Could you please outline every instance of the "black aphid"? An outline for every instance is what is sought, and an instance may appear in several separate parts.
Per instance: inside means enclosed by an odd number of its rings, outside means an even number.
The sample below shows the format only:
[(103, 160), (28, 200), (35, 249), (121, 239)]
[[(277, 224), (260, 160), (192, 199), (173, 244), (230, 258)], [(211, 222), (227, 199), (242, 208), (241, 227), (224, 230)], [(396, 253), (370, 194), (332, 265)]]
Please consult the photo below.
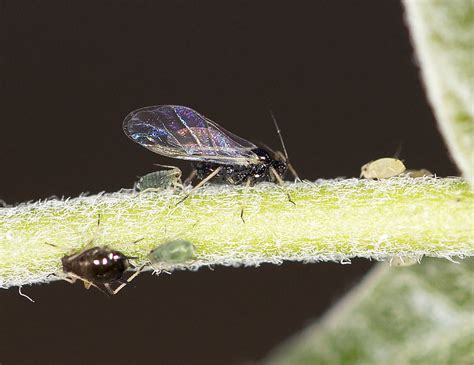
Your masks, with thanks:
[(281, 184), (284, 175), (289, 167), (287, 154), (275, 153), (258, 147), (252, 143), (229, 132), (197, 112), (185, 106), (163, 105), (146, 107), (134, 111), (127, 115), (123, 123), (123, 128), (126, 135), (137, 143), (158, 154), (169, 157), (194, 161), (195, 174), (202, 180), (194, 189), (198, 188), (211, 179), (232, 184), (251, 184), (262, 181), (273, 181)]
[(116, 293), (111, 289), (110, 284), (116, 282), (120, 282), (124, 272), (130, 267), (128, 257), (119, 251), (113, 250), (105, 246), (101, 247), (94, 247), (76, 254), (64, 256), (62, 260), (63, 271), (72, 279), (79, 279), (83, 280), (86, 286), (94, 284), (102, 284), (112, 294)]
[[(84, 245), (82, 251), (70, 255), (66, 255), (61, 259), (63, 271), (66, 275), (60, 277), (68, 282), (73, 283), (79, 280), (83, 281), (85, 287), (89, 289), (92, 285), (101, 291), (103, 290), (98, 286), (102, 286), (111, 294), (115, 294), (122, 289), (126, 282), (122, 278), (123, 274), (128, 268), (132, 266), (128, 260), (134, 257), (128, 257), (121, 252), (110, 248), (107, 246), (98, 246), (92, 247), (96, 237), (94, 237)], [(123, 284), (114, 291), (110, 285), (117, 282)], [(101, 217), (99, 214), (97, 221), (97, 230), (100, 225)], [(55, 244), (47, 243), (49, 246), (57, 247)], [(134, 243), (139, 242), (143, 237), (133, 242)]]

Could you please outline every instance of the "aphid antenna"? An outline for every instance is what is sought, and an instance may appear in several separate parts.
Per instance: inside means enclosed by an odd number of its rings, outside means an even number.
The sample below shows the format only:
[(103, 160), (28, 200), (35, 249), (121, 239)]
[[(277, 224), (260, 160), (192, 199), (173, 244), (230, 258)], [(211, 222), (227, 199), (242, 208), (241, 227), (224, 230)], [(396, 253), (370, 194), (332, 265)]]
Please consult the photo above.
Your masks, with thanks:
[(175, 169), (178, 167), (170, 165), (158, 164), (156, 163), (152, 165), (166, 168), (171, 169)]
[(400, 160), (400, 156), (403, 149), (403, 142), (400, 142), (398, 145), (396, 150), (393, 156), (395, 158)]
[[(286, 148), (282, 134), (276, 119), (272, 110), (270, 108), (269, 111), (276, 129), (282, 146), (285, 159), (285, 161), (287, 164), (288, 168), (293, 176), (294, 176), (296, 180), (300, 180), (300, 179), (296, 171), (292, 165), (289, 160), (289, 156)], [(278, 154), (270, 149), (270, 148), (266, 147), (271, 151), (276, 155)]]
[(275, 127), (281, 143), (285, 157), (287, 162), (289, 161), (289, 157), (287, 152), (283, 137), (282, 136), (281, 129), (280, 129), (276, 119), (272, 110), (270, 108), (269, 111)]

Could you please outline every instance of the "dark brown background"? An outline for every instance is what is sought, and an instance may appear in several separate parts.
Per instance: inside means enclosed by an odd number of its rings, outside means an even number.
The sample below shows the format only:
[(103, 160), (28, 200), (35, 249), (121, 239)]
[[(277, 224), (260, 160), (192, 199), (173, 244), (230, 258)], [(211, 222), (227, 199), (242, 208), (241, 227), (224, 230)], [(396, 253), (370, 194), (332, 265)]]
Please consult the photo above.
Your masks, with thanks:
[[(132, 185), (136, 176), (152, 171), (154, 162), (175, 164), (187, 170), (187, 164), (159, 157), (131, 142), (122, 134), (121, 121), (128, 112), (142, 106), (157, 104), (180, 104), (190, 106), (217, 121), (240, 136), (280, 147), (268, 110), (271, 106), (282, 127), (291, 158), (301, 176), (310, 179), (358, 175), (362, 163), (380, 157), (393, 155), (402, 143), (401, 156), (411, 168), (425, 167), (442, 175), (458, 174), (450, 160), (422, 90), (401, 7), (397, 1), (315, 1), (289, 2), (282, 6), (273, 1), (4, 1), (0, 1), (0, 139), (0, 198), (13, 203), (52, 196), (76, 196), (82, 192), (114, 191)], [(292, 263), (254, 268), (202, 270), (197, 273), (184, 272), (158, 278), (144, 274), (118, 296), (110, 299), (98, 292), (60, 282), (45, 286), (24, 287), (24, 291), (37, 301), (34, 305), (18, 295), (16, 288), (0, 291), (0, 360), (2, 364), (123, 363), (222, 364), (261, 359), (270, 349), (317, 317), (351, 287), (371, 265), (369, 261), (355, 260), (352, 265), (322, 264), (307, 265)]]

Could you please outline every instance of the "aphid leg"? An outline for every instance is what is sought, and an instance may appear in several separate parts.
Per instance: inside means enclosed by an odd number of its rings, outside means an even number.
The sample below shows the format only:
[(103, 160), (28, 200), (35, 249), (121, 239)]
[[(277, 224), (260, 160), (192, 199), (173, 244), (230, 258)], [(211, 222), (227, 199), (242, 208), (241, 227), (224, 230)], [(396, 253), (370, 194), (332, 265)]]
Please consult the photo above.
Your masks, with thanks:
[(127, 280), (114, 290), (113, 291), (113, 295), (117, 294), (117, 293), (133, 280), (138, 276), (146, 265), (144, 264), (138, 268), (136, 272), (127, 279)]
[(106, 294), (102, 289), (92, 282), (89, 281), (79, 276), (72, 273), (67, 273), (67, 276), (66, 276), (62, 279), (72, 284), (76, 282), (76, 280), (80, 280), (84, 283), (84, 287), (88, 290), (91, 286), (95, 288), (101, 292), (105, 294)]
[(76, 278), (64, 277), (61, 279), (71, 284), (74, 284), (77, 280)]
[(301, 181), (301, 180), (298, 175), (296, 171), (290, 162), (287, 162), (287, 165), (288, 169), (290, 172), (294, 177), (296, 181)]
[(185, 186), (191, 184), (192, 180), (195, 178), (197, 174), (197, 170), (195, 168), (185, 180), (184, 179), (183, 185)]
[[(295, 180), (300, 181), (301, 181), (296, 171), (290, 162), (285, 158), (284, 160), (287, 164), (288, 169), (290, 173), (294, 176)], [(276, 158), (277, 157), (283, 158), (285, 157), (283, 153), (281, 151), (277, 151), (274, 153)]]
[[(276, 170), (272, 167), (270, 167), (270, 170), (274, 176), (280, 186), (284, 187), (284, 182), (283, 180)], [(296, 203), (292, 200), (290, 195), (288, 191), (285, 190), (289, 202), (296, 206)]]
[(115, 295), (115, 293), (113, 289), (111, 287), (109, 283), (104, 283), (104, 287), (106, 288), (108, 294), (113, 295)]
[[(241, 219), (244, 224), (246, 223), (244, 217), (244, 206), (241, 207), (241, 211), (240, 215)], [(252, 184), (252, 179), (250, 178), (248, 178), (246, 182), (245, 187), (246, 188), (250, 187)], [(244, 192), (245, 195), (246, 191), (246, 189)]]
[(180, 190), (184, 190), (184, 188), (185, 184), (182, 183), (180, 179), (179, 178), (176, 182), (172, 183), (172, 188), (174, 193), (179, 187)]
[(219, 166), (219, 167), (214, 170), (214, 171), (201, 181), (186, 194), (176, 205), (178, 205), (184, 201), (193, 193), (203, 186), (206, 183), (219, 173), (222, 167)]
[(287, 168), (297, 181), (301, 181), (296, 171), (292, 165), (289, 161), (288, 157), (283, 153), (280, 151), (275, 151), (271, 148), (265, 144), (261, 143), (261, 145), (274, 154), (275, 159), (284, 161), (287, 165)]

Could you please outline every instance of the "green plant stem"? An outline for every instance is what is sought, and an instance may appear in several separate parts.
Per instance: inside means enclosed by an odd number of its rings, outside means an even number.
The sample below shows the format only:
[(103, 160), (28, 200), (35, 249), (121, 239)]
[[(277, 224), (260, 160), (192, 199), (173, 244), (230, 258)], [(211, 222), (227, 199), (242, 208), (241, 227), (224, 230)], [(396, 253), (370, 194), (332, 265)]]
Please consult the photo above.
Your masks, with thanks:
[[(129, 191), (63, 200), (51, 200), (0, 209), (0, 287), (16, 286), (53, 280), (48, 274), (61, 272), (61, 257), (83, 249), (88, 241), (93, 240), (93, 245), (107, 245), (137, 258), (136, 264), (145, 263), (148, 252), (167, 240), (178, 238), (191, 241), (196, 247), (196, 261), (176, 265), (167, 269), (181, 268), (196, 269), (203, 265), (257, 265), (264, 262), (280, 263), (284, 260), (313, 261), (329, 260), (346, 262), (353, 257), (364, 257), (382, 260), (394, 256), (417, 258), (421, 255), (440, 257), (469, 256), (474, 253), (473, 235), (474, 197), (466, 182), (458, 178), (437, 179), (400, 177), (379, 181), (353, 179), (343, 180), (326, 180), (288, 184), (283, 188), (273, 184), (261, 184), (255, 187), (210, 187), (202, 189), (177, 206), (183, 195), (179, 192), (167, 191), (137, 194)], [(102, 221), (97, 229), (97, 218), (100, 213)], [(288, 192), (296, 205), (289, 203)], [(239, 217), (243, 209), (245, 222)]]

